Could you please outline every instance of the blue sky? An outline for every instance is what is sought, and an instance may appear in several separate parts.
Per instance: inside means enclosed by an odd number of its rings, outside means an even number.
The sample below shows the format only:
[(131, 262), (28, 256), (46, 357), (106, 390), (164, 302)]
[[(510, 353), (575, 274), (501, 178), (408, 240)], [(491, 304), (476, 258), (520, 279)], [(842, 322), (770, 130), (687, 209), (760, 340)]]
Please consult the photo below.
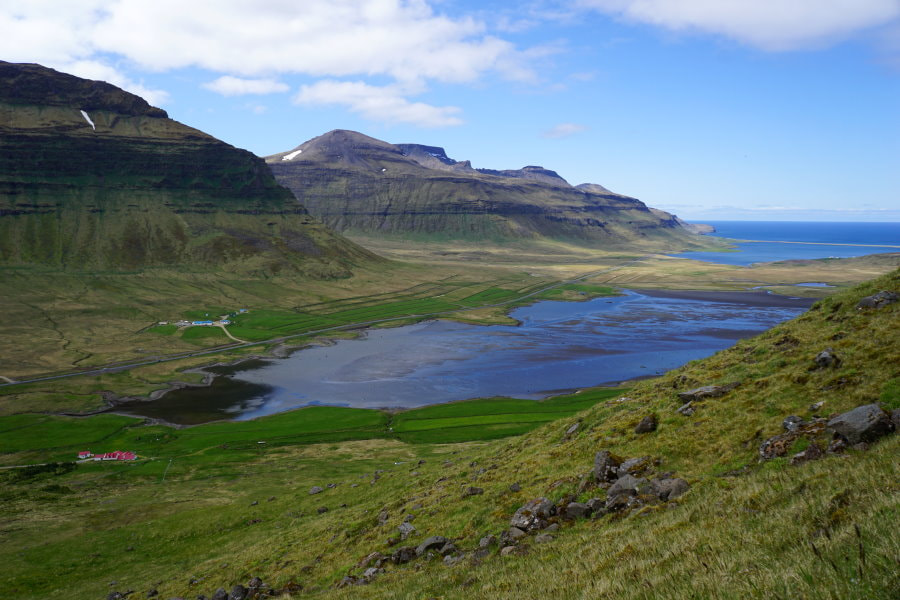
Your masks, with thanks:
[(270, 0), (264, 3), (234, 0), (155, 1), (119, 0), (0, 0), (0, 60), (36, 62), (85, 77), (106, 80), (144, 96), (176, 119), (261, 155), (285, 151), (334, 128), (352, 129), (394, 143), (414, 142), (444, 147), (451, 158), (471, 160), (476, 167), (515, 168), (534, 163), (555, 170), (573, 184), (594, 182), (689, 219), (900, 221), (900, 0), (537, 0), (526, 2), (427, 0)]

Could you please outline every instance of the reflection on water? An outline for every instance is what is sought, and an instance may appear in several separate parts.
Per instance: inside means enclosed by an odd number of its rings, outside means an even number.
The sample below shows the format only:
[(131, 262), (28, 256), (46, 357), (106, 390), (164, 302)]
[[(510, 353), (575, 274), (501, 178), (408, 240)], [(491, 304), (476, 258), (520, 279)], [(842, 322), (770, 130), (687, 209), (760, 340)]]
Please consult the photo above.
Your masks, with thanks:
[(661, 373), (730, 346), (736, 340), (756, 334), (807, 309), (811, 301), (754, 294), (711, 294), (703, 299), (670, 297), (665, 294), (628, 292), (625, 296), (581, 302), (543, 302), (512, 312), (522, 326), (479, 326), (440, 321), (367, 332), (365, 339), (337, 341), (334, 345), (309, 348), (284, 359), (267, 360), (222, 371), (211, 388), (191, 388), (171, 392), (158, 401), (129, 405), (128, 412), (157, 417), (180, 423), (227, 418), (248, 419), (314, 403), (366, 407), (411, 407), (469, 398), (499, 395), (537, 399), (554, 391), (574, 389)]

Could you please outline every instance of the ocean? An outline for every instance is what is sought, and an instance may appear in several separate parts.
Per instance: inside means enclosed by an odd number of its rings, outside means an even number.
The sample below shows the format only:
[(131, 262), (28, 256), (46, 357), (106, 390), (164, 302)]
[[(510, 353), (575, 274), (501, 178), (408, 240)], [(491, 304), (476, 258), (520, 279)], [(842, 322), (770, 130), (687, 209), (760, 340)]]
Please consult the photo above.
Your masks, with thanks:
[(746, 265), (758, 262), (798, 259), (843, 258), (890, 252), (900, 252), (900, 222), (815, 222), (765, 221), (702, 221), (715, 227), (714, 236), (742, 240), (757, 240), (736, 243), (737, 252), (689, 252), (676, 254), (681, 257), (704, 261), (729, 264)]

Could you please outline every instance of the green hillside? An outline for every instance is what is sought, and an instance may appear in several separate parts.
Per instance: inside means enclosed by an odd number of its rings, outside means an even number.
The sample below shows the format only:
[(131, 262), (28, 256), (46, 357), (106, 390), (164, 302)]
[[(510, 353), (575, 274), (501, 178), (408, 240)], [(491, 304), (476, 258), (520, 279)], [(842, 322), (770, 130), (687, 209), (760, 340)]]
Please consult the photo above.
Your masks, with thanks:
[[(518, 436), (486, 442), (491, 429), (515, 401), (455, 404), (397, 414), (317, 407), (244, 423), (223, 423), (177, 430), (112, 415), (73, 420), (25, 414), (0, 417), (3, 463), (61, 461), (74, 450), (139, 449), (136, 463), (63, 463), (4, 471), (0, 586), (14, 598), (101, 598), (113, 593), (191, 598), (239, 585), (288, 598), (844, 598), (889, 599), (898, 595), (900, 469), (896, 460), (900, 439), (895, 433), (836, 443), (824, 423), (856, 407), (878, 403), (889, 412), (900, 408), (900, 344), (897, 337), (900, 302), (860, 306), (861, 300), (883, 290), (900, 293), (900, 270), (818, 302), (806, 314), (715, 355), (611, 395), (596, 395), (586, 409)], [(607, 468), (628, 458), (637, 481), (629, 494), (614, 496)], [(421, 434), (439, 420), (470, 430), (450, 444)], [(543, 514), (544, 507), (570, 511), (572, 501), (603, 508), (593, 517)], [(723, 386), (710, 396), (688, 402), (678, 395), (705, 386)], [(524, 521), (537, 526), (516, 541), (510, 525)], [(540, 497), (549, 501), (530, 515), (517, 510)], [(636, 432), (636, 425), (652, 414), (658, 424)], [(890, 417), (876, 409), (886, 434)]]
[(110, 84), (82, 79), (36, 65), (0, 62), (0, 266), (50, 267), (81, 271), (123, 271), (162, 266), (202, 270), (214, 268), (237, 272), (267, 274), (284, 271), (320, 277), (345, 277), (354, 265), (375, 260), (374, 256), (326, 229), (300, 206), (289, 191), (278, 185), (261, 159), (166, 117), (166, 112)]

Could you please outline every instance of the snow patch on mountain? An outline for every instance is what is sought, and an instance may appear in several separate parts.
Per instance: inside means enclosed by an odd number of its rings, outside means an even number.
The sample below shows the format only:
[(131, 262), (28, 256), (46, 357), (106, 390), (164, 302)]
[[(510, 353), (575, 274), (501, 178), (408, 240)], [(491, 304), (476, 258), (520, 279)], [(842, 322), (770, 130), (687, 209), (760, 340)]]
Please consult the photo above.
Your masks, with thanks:
[(94, 131), (96, 131), (96, 127), (94, 122), (91, 119), (87, 112), (83, 110), (80, 110), (81, 114)]

